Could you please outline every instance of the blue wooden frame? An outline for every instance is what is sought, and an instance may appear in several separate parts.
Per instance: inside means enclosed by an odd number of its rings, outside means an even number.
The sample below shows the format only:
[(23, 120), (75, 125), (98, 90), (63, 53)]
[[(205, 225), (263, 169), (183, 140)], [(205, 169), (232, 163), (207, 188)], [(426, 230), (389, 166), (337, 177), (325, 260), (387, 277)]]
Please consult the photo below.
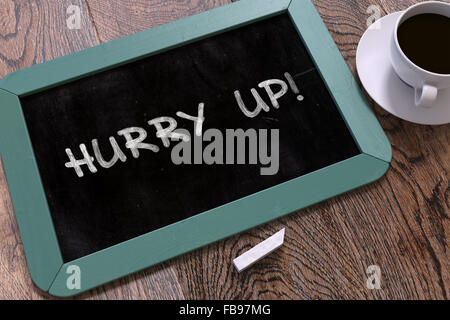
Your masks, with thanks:
[[(241, 0), (241, 1), (116, 40), (10, 74), (0, 81), (0, 150), (32, 279), (39, 288), (57, 296), (71, 296), (234, 234), (256, 226), (297, 210), (376, 180), (382, 176), (388, 168), (391, 157), (390, 144), (360, 91), (356, 82), (321, 19), (310, 0)], [(278, 14), (288, 12), (299, 33), (299, 41), (303, 40), (340, 111), (360, 150), (360, 155), (238, 200), (68, 263), (63, 262), (20, 103), (19, 98), (84, 77), (247, 24)], [(68, 275), (66, 271), (71, 264), (81, 268), (81, 289), (69, 290), (66, 285)], [(221, 226), (210, 231), (212, 226)]]

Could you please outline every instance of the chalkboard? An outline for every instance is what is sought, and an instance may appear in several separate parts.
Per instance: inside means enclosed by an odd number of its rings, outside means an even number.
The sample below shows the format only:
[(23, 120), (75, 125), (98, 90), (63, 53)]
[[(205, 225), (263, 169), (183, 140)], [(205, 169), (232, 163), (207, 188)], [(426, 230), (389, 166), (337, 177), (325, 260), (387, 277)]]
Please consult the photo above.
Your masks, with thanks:
[[(21, 102), (64, 260), (70, 261), (254, 193), (354, 156), (360, 153), (338, 110), (287, 14), (277, 16), (67, 84), (23, 98)], [(194, 121), (176, 116), (179, 111), (198, 117), (198, 103), (204, 103), (204, 118), (203, 129), (216, 128), (225, 134), (226, 129), (279, 129), (279, 169), (275, 175), (261, 175), (261, 164), (203, 164), (194, 164)], [(156, 137), (157, 128), (147, 122), (163, 116), (176, 119), (178, 128), (189, 130), (191, 135), (192, 164), (174, 164), (171, 160), (171, 150), (176, 142), (165, 148), (161, 139)], [(79, 144), (84, 143), (90, 155), (94, 156), (91, 140), (96, 138), (104, 159), (111, 159), (113, 152), (109, 139), (112, 135), (127, 158), (106, 169), (94, 162), (97, 172), (92, 174), (86, 165), (80, 166), (84, 176), (79, 178), (74, 169), (64, 167), (69, 160), (65, 150), (69, 147), (76, 159), (83, 159)], [(141, 148), (138, 159), (125, 146), (127, 140), (116, 132), (129, 127), (141, 127), (148, 133), (145, 142), (158, 146), (158, 152)], [(259, 83), (271, 79), (278, 79), (290, 84), (284, 73), (290, 74), (299, 92), (294, 92), (290, 86), (287, 93), (278, 99), (279, 109), (274, 108), (264, 88), (258, 88)], [(260, 96), (271, 109), (250, 118), (240, 109), (234, 91), (239, 90), (248, 110), (255, 110), (256, 103), (251, 93), (251, 88), (257, 88)], [(272, 91), (277, 92), (282, 87), (274, 85)]]
[[(316, 10), (310, 0), (257, 0), (241, 0), (232, 4), (119, 39), (13, 73), (0, 80), (0, 151), (31, 276), (38, 288), (58, 296), (70, 296), (269, 221), (378, 179), (387, 171), (391, 157), (391, 149), (388, 141)], [(82, 286), (67, 286), (68, 278), (78, 267), (82, 274)]]

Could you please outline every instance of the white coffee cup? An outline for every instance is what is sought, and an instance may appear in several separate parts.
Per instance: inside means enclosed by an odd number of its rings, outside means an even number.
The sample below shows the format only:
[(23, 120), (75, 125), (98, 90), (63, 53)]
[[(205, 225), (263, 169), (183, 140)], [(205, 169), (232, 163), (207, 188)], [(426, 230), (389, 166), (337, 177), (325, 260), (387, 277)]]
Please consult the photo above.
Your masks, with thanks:
[[(446, 89), (450, 88), (450, 74), (440, 74), (428, 71), (413, 63), (404, 53), (399, 45), (398, 36), (398, 29), (401, 24), (408, 19), (417, 15), (429, 13), (439, 14), (445, 16), (450, 17), (450, 4), (437, 1), (429, 1), (416, 4), (405, 10), (400, 16), (395, 26), (390, 49), (391, 63), (398, 76), (406, 83), (415, 89), (415, 100), (416, 106), (420, 107), (429, 108), (433, 106), (438, 96), (440, 90)], [(449, 42), (449, 38), (441, 40)]]

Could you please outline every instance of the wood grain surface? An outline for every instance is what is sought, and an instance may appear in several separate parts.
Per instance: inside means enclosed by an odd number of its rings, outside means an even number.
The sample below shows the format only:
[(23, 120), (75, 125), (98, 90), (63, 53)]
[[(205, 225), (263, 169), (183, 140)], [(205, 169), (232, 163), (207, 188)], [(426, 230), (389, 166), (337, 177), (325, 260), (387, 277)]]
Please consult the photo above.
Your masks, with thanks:
[[(447, 237), (450, 230), (450, 191), (448, 174), (450, 162), (450, 126), (424, 126), (412, 124), (391, 116), (369, 99), (371, 104), (393, 147), (393, 161), (385, 177), (373, 184), (334, 198), (275, 221), (95, 289), (75, 298), (80, 299), (369, 299), (448, 299), (450, 294), (449, 249)], [(32, 0), (2, 0), (0, 7), (0, 78), (13, 71), (91, 46), (228, 3), (228, 0)], [(41, 299), (50, 297), (33, 286), (28, 272), (4, 172), (0, 169), (0, 299)], [(355, 73), (355, 55), (358, 41), (367, 27), (367, 21), (373, 13), (367, 8), (377, 5), (382, 15), (401, 10), (418, 1), (374, 0), (313, 0), (351, 70)], [(232, 259), (285, 226), (286, 228), (285, 244), (276, 252), (241, 274), (236, 273), (232, 265)], [(81, 7), (82, 25), (80, 30), (69, 30), (66, 26), (66, 9), (71, 3)], [(368, 290), (366, 268), (377, 264), (381, 270), (381, 290)]]

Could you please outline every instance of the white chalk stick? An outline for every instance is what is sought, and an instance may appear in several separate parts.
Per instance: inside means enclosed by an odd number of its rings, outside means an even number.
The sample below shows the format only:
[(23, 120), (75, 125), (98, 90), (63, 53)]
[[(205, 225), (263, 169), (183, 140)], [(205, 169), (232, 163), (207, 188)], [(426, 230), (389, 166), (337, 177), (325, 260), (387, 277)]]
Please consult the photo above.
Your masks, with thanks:
[(239, 273), (241, 272), (266, 256), (281, 246), (284, 242), (285, 228), (284, 228), (273, 235), (252, 248), (233, 260), (234, 265)]

